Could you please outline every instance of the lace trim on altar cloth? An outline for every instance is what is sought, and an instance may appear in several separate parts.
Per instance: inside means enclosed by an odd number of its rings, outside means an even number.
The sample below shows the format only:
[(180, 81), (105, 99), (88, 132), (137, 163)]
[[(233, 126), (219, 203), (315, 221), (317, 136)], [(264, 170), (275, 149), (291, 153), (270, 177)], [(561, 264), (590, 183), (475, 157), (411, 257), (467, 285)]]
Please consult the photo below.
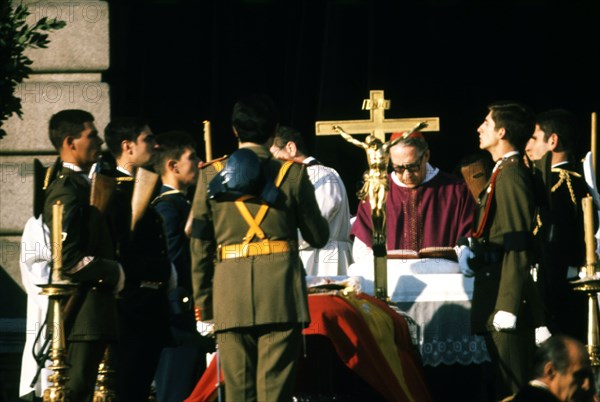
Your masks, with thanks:
[(449, 365), (456, 364), (466, 365), (471, 364), (478, 364), (491, 361), (485, 343), (484, 338), (480, 336), (474, 335), (473, 336), (449, 337), (445, 339), (441, 339), (434, 337), (422, 342), (420, 348), (423, 364), (434, 367), (443, 364)]
[(478, 364), (491, 361), (487, 349), (483, 336), (472, 335), (470, 325), (470, 301), (432, 301), (430, 302), (404, 302), (398, 303), (399, 309), (410, 315), (419, 326), (418, 341), (417, 345), (421, 353), (423, 364), (430, 366), (460, 364), (464, 365), (473, 364)]

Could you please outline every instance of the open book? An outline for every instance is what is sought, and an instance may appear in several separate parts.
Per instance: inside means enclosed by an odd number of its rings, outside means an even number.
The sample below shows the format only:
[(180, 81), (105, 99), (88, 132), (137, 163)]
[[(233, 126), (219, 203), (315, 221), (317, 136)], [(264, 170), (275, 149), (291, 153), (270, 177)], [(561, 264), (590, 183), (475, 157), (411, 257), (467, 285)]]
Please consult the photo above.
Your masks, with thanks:
[(455, 251), (453, 247), (428, 247), (422, 249), (418, 251), (412, 250), (387, 250), (387, 259), (414, 259), (429, 258), (446, 259), (454, 261), (457, 261), (457, 256)]

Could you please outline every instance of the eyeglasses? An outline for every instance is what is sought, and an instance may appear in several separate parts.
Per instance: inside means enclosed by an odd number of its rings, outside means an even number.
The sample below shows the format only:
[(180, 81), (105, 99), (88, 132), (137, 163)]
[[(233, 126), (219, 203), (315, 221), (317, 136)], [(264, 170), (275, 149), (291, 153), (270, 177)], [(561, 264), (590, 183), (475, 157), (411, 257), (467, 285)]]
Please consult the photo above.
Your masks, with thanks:
[(422, 159), (423, 161), (423, 156), (421, 156), (415, 163), (400, 165), (392, 165), (393, 169), (397, 174), (402, 175), (406, 170), (410, 173), (415, 173), (419, 171), (421, 167)]

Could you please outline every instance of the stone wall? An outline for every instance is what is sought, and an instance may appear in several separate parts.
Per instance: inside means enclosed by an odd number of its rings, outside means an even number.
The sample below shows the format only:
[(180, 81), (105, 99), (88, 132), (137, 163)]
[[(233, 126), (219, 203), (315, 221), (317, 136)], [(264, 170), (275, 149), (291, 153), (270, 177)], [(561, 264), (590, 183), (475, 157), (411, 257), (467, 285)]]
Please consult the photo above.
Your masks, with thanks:
[[(26, 54), (33, 62), (34, 73), (17, 88), (17, 95), (21, 98), (23, 107), (23, 118), (11, 117), (3, 126), (8, 135), (0, 141), (0, 265), (17, 284), (21, 285), (18, 261), (21, 232), (26, 221), (32, 215), (33, 193), (33, 160), (37, 158), (46, 165), (54, 161), (56, 154), (48, 139), (48, 121), (52, 114), (64, 109), (82, 109), (94, 114), (99, 131), (105, 127), (110, 118), (109, 86), (102, 81), (101, 73), (109, 68), (109, 8), (105, 1), (80, 0), (74, 1), (38, 1), (24, 0), (31, 13), (27, 20), (30, 24), (44, 17), (62, 19), (68, 24), (62, 29), (49, 34), (50, 43), (46, 49), (29, 49)], [(15, 5), (22, 0), (14, 0)]]

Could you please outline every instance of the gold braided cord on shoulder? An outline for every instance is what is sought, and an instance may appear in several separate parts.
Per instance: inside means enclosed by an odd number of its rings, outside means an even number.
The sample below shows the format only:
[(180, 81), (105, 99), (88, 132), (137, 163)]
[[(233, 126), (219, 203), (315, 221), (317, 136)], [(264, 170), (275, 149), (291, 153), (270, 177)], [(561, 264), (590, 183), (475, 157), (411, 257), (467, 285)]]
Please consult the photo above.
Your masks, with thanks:
[(568, 188), (571, 200), (575, 206), (577, 202), (572, 185), (571, 176), (579, 178), (582, 176), (578, 173), (573, 171), (557, 168), (552, 168), (551, 172), (559, 173), (559, 179), (557, 183), (551, 188), (551, 192), (554, 192), (565, 182)]
[(46, 168), (46, 169), (43, 186), (43, 190), (46, 190), (49, 184), (52, 168), (50, 167)]

